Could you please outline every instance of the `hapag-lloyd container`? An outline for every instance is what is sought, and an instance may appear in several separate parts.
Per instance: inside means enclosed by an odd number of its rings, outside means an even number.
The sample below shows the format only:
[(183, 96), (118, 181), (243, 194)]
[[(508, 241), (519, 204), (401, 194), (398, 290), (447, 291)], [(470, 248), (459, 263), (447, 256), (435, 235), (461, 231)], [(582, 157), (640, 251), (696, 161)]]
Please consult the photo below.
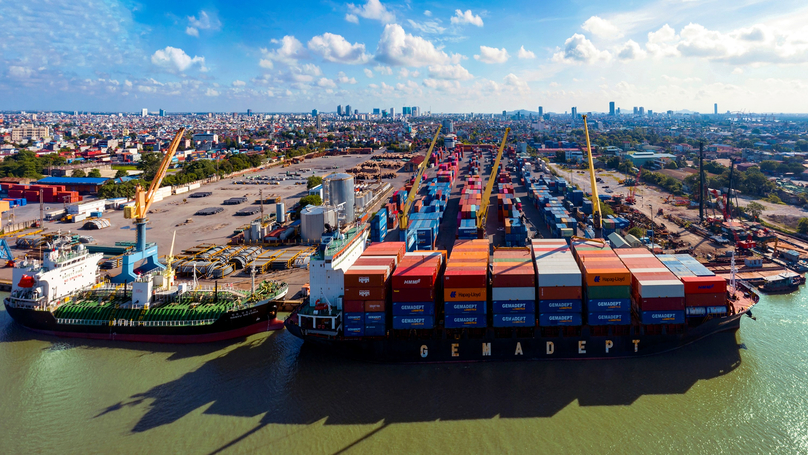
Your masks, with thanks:
[(481, 301), (487, 299), (487, 293), (485, 288), (471, 289), (464, 288), (456, 289), (447, 288), (449, 289), (444, 289), (444, 301)]

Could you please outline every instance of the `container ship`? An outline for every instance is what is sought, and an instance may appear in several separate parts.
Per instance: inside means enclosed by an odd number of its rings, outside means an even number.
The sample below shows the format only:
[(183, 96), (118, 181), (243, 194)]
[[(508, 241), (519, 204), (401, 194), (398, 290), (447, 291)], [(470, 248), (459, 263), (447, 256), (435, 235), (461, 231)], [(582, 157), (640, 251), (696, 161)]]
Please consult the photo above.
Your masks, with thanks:
[[(718, 277), (689, 255), (655, 255), (646, 248), (613, 248), (604, 240), (575, 237), (577, 227), (567, 208), (591, 212), (598, 209), (578, 190), (567, 187), (563, 179), (532, 173), (528, 156), (514, 156), (520, 178), (515, 180), (505, 171), (497, 176), (501, 147), (485, 190), (480, 179), (481, 153), (470, 152), (463, 178), (458, 177), (462, 150), (447, 158), (448, 166), (439, 171), (449, 187), (440, 187), (438, 178), (424, 197), (412, 190), (406, 201), (399, 191), (385, 208), (383, 217), (408, 216), (409, 202), (417, 199), (428, 217), (407, 223), (400, 233), (401, 241), (385, 242), (379, 232), (380, 221), (372, 222), (375, 241), (366, 246), (365, 239), (355, 234), (332, 249), (331, 261), (339, 261), (339, 273), (315, 275), (315, 270), (334, 270), (327, 254), (311, 262), (312, 288), (328, 289), (330, 294), (303, 304), (284, 321), (288, 331), (310, 343), (339, 354), (367, 361), (414, 363), (509, 360), (596, 359), (628, 358), (667, 352), (724, 331), (738, 331), (743, 315), (750, 315), (758, 295), (740, 280)], [(450, 191), (461, 183), (456, 234), (449, 253), (433, 241), (444, 218)], [(531, 238), (513, 190), (513, 180), (526, 186), (528, 199), (541, 219), (533, 220), (550, 238)], [(496, 204), (498, 229), (493, 241), (479, 238), (488, 200)], [(605, 232), (627, 227), (617, 216), (602, 224)], [(495, 183), (498, 189), (495, 200), (490, 192)]]
[(146, 244), (146, 215), (183, 135), (185, 128), (179, 128), (164, 157), (148, 191), (140, 187), (136, 188), (135, 205), (124, 212), (125, 217), (134, 219), (137, 236), (135, 248), (122, 257), (122, 271), (109, 282), (101, 282), (99, 262), (103, 255), (89, 253), (82, 244), (73, 244), (71, 236), (53, 235), (43, 250), (43, 261), (24, 260), (17, 263), (13, 271), (11, 293), (3, 302), (12, 319), (31, 330), (50, 335), (110, 340), (173, 343), (201, 343), (238, 338), (264, 331), (283, 329), (283, 323), (276, 318), (277, 308), (276, 300), (284, 298), (289, 286), (284, 282), (264, 281), (256, 286), (254, 276), (250, 292), (212, 286), (198, 286), (196, 282), (174, 284), (173, 242), (166, 266), (159, 262), (157, 246)]

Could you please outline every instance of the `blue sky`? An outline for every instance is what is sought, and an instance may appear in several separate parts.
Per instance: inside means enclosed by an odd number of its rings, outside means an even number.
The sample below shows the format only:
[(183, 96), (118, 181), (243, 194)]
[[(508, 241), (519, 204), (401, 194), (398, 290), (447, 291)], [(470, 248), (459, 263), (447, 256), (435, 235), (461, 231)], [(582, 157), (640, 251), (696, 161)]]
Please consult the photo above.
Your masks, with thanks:
[(579, 112), (607, 110), (609, 100), (626, 110), (638, 105), (657, 111), (687, 109), (709, 113), (716, 101), (720, 111), (807, 112), (808, 5), (798, 1), (730, 1), (668, 0), (646, 1), (385, 1), (381, 0), (269, 2), (178, 2), (98, 0), (32, 0), (0, 3), (4, 25), (0, 30), (0, 109), (138, 111), (142, 107), (175, 111), (239, 111), (276, 112), (335, 111), (337, 103), (367, 112), (374, 108), (416, 106), (436, 112), (497, 112), (518, 109), (564, 112), (577, 105)]

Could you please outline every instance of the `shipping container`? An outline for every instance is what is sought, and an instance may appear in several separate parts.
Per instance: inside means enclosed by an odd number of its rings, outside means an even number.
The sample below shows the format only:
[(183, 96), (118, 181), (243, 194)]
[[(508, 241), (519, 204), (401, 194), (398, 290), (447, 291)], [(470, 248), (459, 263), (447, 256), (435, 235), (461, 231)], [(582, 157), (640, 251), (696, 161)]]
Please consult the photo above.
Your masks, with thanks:
[(405, 316), (399, 316), (393, 315), (393, 329), (405, 330), (408, 329), (430, 329), (434, 328), (434, 316), (415, 316), (411, 315)]
[(534, 327), (536, 324), (536, 317), (532, 314), (493, 314), (493, 327), (497, 328), (518, 327)]
[(364, 302), (364, 312), (384, 312), (386, 309), (386, 300), (369, 300)]
[(392, 304), (392, 311), (393, 315), (398, 316), (421, 315), (435, 315), (435, 304), (433, 301), (421, 302), (396, 302), (395, 300)]
[(364, 317), (364, 313), (343, 313), (343, 323), (346, 327), (348, 326), (355, 327), (360, 326), (364, 326), (365, 322)]
[(583, 309), (583, 305), (581, 299), (571, 299), (567, 300), (539, 300), (539, 313), (581, 313)]
[(436, 296), (434, 288), (414, 288), (412, 289), (405, 289), (401, 290), (397, 289), (393, 289), (392, 296), (393, 301), (406, 302), (417, 302), (434, 301)]
[(688, 307), (705, 307), (723, 305), (726, 301), (726, 293), (708, 294), (700, 294), (687, 294), (685, 297), (685, 305)]
[(449, 314), (486, 314), (486, 301), (446, 301), (444, 307), (444, 313), (448, 315)]
[(486, 288), (466, 288), (456, 289), (450, 288), (448, 289), (444, 289), (444, 301), (483, 301), (487, 300), (487, 292)]
[(703, 276), (693, 276), (691, 277), (682, 277), (681, 280), (684, 284), (685, 294), (709, 294), (726, 293), (727, 287), (727, 282), (725, 278), (715, 276), (711, 277)]
[(587, 302), (587, 311), (595, 313), (610, 312), (623, 312), (630, 311), (631, 307), (631, 299), (589, 299)]
[(539, 316), (539, 325), (543, 327), (564, 326), (581, 326), (583, 318), (580, 313), (541, 313)]
[(592, 312), (588, 313), (587, 320), (587, 324), (591, 326), (612, 325), (631, 325), (631, 311), (621, 311), (619, 312), (608, 312), (602, 313)]
[(343, 300), (343, 311), (346, 313), (361, 313), (365, 311), (365, 302), (361, 300)]
[(482, 314), (445, 314), (444, 324), (445, 328), (449, 329), (464, 328), (477, 328), (486, 327), (487, 324), (486, 319), (486, 315)]
[(384, 324), (373, 324), (371, 325), (365, 325), (364, 332), (363, 336), (386, 336), (386, 328)]
[(364, 336), (364, 332), (365, 328), (364, 325), (359, 326), (344, 326), (344, 335), (347, 337), (360, 337)]
[(535, 300), (536, 296), (535, 287), (492, 287), (492, 300), (502, 301), (513, 300)]
[(512, 314), (535, 313), (535, 300), (519, 301), (495, 301), (492, 302), (492, 312), (496, 314)]
[(352, 288), (345, 287), (344, 292), (344, 300), (385, 300), (387, 296), (387, 291), (388, 287), (350, 287)]
[(657, 324), (681, 324), (685, 322), (685, 311), (641, 311), (641, 322), (646, 325)]
[(377, 324), (384, 325), (385, 323), (385, 313), (373, 312), (375, 313), (365, 313), (365, 317), (364, 322), (365, 325), (373, 325)]
[(538, 300), (567, 300), (574, 299), (581, 300), (583, 297), (583, 288), (580, 286), (558, 287), (538, 287), (539, 293)]

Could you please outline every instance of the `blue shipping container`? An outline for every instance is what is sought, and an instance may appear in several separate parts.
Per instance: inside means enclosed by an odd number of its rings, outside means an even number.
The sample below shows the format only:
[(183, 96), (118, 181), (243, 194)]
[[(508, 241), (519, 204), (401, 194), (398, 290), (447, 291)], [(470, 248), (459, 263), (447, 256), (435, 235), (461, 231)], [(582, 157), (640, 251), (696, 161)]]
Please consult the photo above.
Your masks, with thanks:
[(384, 324), (372, 324), (374, 325), (367, 324), (364, 329), (364, 336), (386, 336), (386, 329)]
[(493, 326), (497, 328), (508, 327), (534, 327), (536, 322), (534, 314), (493, 314)]
[(345, 326), (347, 327), (344, 327), (344, 335), (347, 337), (359, 337), (364, 336), (364, 325), (360, 326), (352, 327)]
[(393, 316), (425, 315), (434, 315), (435, 306), (434, 302), (392, 302)]
[(447, 314), (445, 317), (445, 328), (449, 329), (456, 328), (473, 328), (486, 327), (486, 315), (475, 315), (463, 314), (459, 315)]
[(631, 299), (589, 299), (587, 302), (587, 312), (623, 312), (631, 310)]
[(434, 326), (434, 316), (393, 316), (393, 329), (432, 329)]
[(351, 327), (364, 326), (365, 322), (364, 313), (343, 313), (343, 322), (346, 327), (351, 326)]
[(685, 322), (685, 311), (643, 311), (641, 314), (641, 322), (644, 324), (681, 324)]
[(622, 311), (624, 312), (611, 312), (599, 313), (591, 312), (588, 314), (587, 321), (590, 326), (613, 325), (630, 325), (631, 321), (631, 312)]
[(535, 314), (535, 301), (492, 301), (493, 314)]
[(578, 313), (547, 313), (539, 315), (539, 325), (543, 327), (562, 326), (582, 326), (582, 315)]
[(365, 325), (374, 325), (379, 324), (384, 325), (385, 321), (385, 313), (381, 312), (369, 312), (365, 314), (364, 321)]
[(705, 307), (687, 307), (686, 310), (686, 314), (688, 317), (695, 316), (700, 316), (698, 317), (705, 316), (707, 313), (707, 308)]
[(539, 313), (581, 313), (583, 309), (582, 301), (577, 299), (570, 300), (539, 300)]
[(471, 314), (486, 314), (486, 301), (473, 302), (459, 301), (457, 302), (445, 302), (444, 311), (446, 315), (452, 314), (456, 315)]

